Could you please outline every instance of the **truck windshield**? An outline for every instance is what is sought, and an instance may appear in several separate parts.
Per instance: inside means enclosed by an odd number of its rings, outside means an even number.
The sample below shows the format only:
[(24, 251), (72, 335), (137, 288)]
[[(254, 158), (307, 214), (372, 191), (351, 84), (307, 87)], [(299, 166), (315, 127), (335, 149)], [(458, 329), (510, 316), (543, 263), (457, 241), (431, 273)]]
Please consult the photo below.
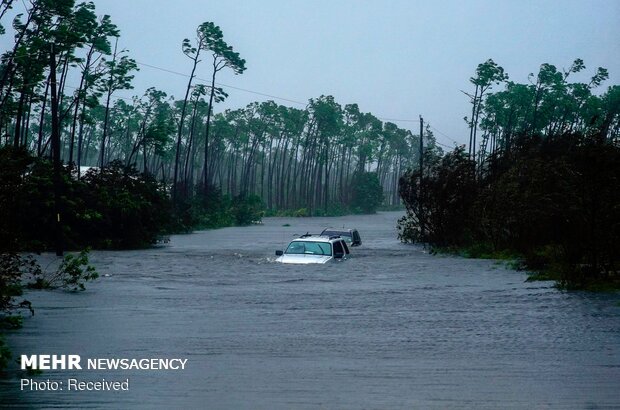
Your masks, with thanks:
[(330, 243), (326, 242), (302, 241), (295, 241), (290, 243), (285, 252), (287, 254), (311, 254), (325, 256), (331, 256), (332, 254), (331, 247)]

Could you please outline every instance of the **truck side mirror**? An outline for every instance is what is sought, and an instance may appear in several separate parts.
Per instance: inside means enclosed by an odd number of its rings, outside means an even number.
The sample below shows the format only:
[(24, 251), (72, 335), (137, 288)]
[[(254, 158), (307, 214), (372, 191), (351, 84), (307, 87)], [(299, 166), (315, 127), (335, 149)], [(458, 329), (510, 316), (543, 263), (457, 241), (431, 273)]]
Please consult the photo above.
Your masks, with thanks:
[(283, 255), (283, 251), (281, 250), (276, 250), (275, 253), (276, 256), (281, 256)]

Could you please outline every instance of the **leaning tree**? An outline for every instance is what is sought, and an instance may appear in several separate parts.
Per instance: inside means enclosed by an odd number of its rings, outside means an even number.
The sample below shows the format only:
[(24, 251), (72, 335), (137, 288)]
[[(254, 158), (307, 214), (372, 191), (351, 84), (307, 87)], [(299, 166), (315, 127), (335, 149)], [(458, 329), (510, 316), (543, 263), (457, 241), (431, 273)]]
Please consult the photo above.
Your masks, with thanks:
[(234, 74), (242, 74), (245, 70), (245, 60), (226, 43), (223, 38), (223, 34), (220, 27), (211, 22), (205, 22), (200, 25), (198, 30), (204, 35), (204, 41), (202, 47), (205, 51), (210, 51), (212, 54), (212, 63), (213, 69), (212, 74), (205, 135), (205, 145), (203, 182), (206, 191), (209, 182), (208, 167), (210, 122), (213, 109), (212, 106), (218, 90), (215, 86), (215, 80), (217, 73), (227, 67), (233, 70)]

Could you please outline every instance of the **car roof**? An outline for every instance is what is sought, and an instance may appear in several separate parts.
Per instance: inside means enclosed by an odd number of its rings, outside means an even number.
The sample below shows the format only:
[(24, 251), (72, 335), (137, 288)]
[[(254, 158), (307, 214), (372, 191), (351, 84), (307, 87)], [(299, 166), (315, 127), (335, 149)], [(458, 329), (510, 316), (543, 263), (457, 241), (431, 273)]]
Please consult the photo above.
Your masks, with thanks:
[(337, 232), (350, 233), (357, 230), (358, 229), (352, 228), (333, 228), (329, 227), (331, 228), (326, 228), (322, 231), (324, 232), (328, 231), (329, 232)]
[(306, 241), (319, 242), (323, 242), (327, 243), (336, 241), (337, 240), (341, 240), (341, 238), (339, 237), (329, 237), (325, 235), (304, 235), (304, 236), (297, 238), (294, 239), (290, 242), (301, 242)]

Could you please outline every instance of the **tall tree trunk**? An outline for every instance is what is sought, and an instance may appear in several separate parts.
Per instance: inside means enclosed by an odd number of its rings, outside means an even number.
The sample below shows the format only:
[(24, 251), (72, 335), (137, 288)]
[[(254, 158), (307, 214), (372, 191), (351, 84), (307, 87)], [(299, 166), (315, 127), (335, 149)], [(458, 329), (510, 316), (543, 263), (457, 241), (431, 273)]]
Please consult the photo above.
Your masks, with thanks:
[[(103, 129), (101, 145), (100, 152), (100, 165), (102, 168), (105, 164), (105, 150), (107, 133), (109, 117), (110, 105), (111, 96), (113, 92), (113, 80), (114, 82), (113, 70), (110, 70), (109, 83), (109, 87), (107, 91)], [(113, 57), (113, 62), (115, 62), (117, 57), (117, 51), (118, 37), (116, 39)]]
[[(84, 98), (86, 97), (85, 93), (86, 93), (87, 84), (85, 83), (94, 50), (94, 45), (91, 45), (86, 57), (84, 69), (82, 73), (79, 86), (76, 92), (75, 105), (73, 117), (70, 132), (70, 143), (69, 162), (71, 163), (73, 160), (73, 154), (75, 139), (75, 135), (77, 127), (78, 119), (78, 114), (81, 101), (82, 94), (84, 93)], [(79, 169), (78, 174), (79, 176)]]
[(208, 105), (205, 134), (205, 141), (204, 164), (204, 177), (203, 175), (205, 193), (209, 185), (209, 175), (208, 171), (209, 157), (209, 143), (210, 121), (212, 113), (213, 108), (212, 107), (214, 98), (215, 90), (215, 80), (218, 69), (217, 68), (217, 60), (214, 56), (213, 69), (209, 101)]
[(474, 139), (474, 121), (477, 105), (478, 85), (476, 85), (475, 89), (475, 93), (473, 98), (472, 101), (472, 112), (470, 120), (470, 129), (469, 146), (469, 150), (468, 152), (470, 160), (472, 157), (472, 148), (475, 144)]
[(57, 257), (63, 255), (62, 233), (61, 216), (61, 178), (60, 174), (61, 170), (60, 155), (60, 138), (58, 112), (58, 103), (56, 91), (56, 69), (54, 47), (52, 43), (51, 47), (50, 60), (51, 90), (52, 138), (51, 136), (53, 157), (54, 179), (54, 196), (55, 222), (55, 249)]
[(196, 53), (193, 59), (193, 65), (189, 80), (187, 85), (182, 107), (177, 138), (176, 147), (173, 179), (172, 192), (172, 196), (173, 202), (176, 201), (177, 195), (177, 188), (181, 146), (183, 128), (187, 104), (192, 82), (194, 78), (202, 43), (202, 40), (196, 49)]
[(24, 86), (21, 91), (16, 116), (14, 135), (14, 142), (13, 144), (15, 149), (19, 148), (21, 139), (22, 117), (24, 108), (24, 104), (26, 96), (26, 87)]

